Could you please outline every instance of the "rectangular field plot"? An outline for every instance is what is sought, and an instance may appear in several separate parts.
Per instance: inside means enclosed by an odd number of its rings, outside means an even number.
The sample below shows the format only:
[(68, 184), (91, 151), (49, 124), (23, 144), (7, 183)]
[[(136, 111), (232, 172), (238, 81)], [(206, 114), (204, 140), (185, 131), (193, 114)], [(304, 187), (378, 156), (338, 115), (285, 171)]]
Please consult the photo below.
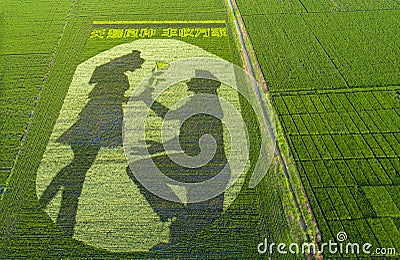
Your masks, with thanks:
[(393, 85), (398, 85), (400, 81), (400, 47), (400, 41), (398, 36), (400, 32), (400, 10), (388, 11), (345, 13), (309, 14), (303, 16), (308, 25), (330, 57), (350, 87), (365, 87), (369, 86), (374, 87)]
[(398, 234), (398, 228), (395, 224), (400, 215), (400, 198), (398, 194), (400, 182), (400, 163), (399, 154), (400, 150), (399, 127), (396, 119), (399, 115), (397, 110), (396, 89), (384, 91), (368, 91), (337, 93), (274, 95), (273, 100), (285, 133), (288, 139), (292, 153), (297, 164), (302, 181), (309, 199), (324, 241), (334, 238), (339, 231), (345, 230), (352, 241), (370, 239), (372, 233), (377, 240), (376, 244), (381, 244), (387, 246), (398, 243), (398, 239), (386, 240), (385, 230), (390, 228), (386, 227), (383, 222), (394, 228), (389, 231)]
[(308, 0), (291, 0), (287, 1), (277, 0), (271, 0), (267, 1), (259, 0), (253, 1), (237, 0), (237, 4), (238, 4), (242, 15), (263, 15), (295, 13), (305, 13), (340, 12), (368, 11), (387, 10), (395, 10), (400, 8), (400, 0), (322, 0), (318, 1)]
[(398, 36), (400, 25), (398, 17), (400, 14), (398, 9), (393, 11), (359, 12), (314, 13), (270, 15), (258, 16), (244, 16), (244, 20), (259, 62), (271, 92), (279, 92), (303, 90), (371, 87), (394, 86), (400, 84), (400, 70), (398, 65), (400, 61), (400, 44)]
[(306, 8), (308, 12), (335, 12), (358, 11), (366, 11), (387, 10), (400, 9), (400, 0), (367, 0), (369, 1), (361, 0), (324, 0), (318, 1), (306, 0), (302, 0), (302, 2)]
[(346, 83), (342, 78), (339, 72), (304, 21), (301, 15), (286, 15), (262, 16), (245, 16), (244, 20), (263, 73), (269, 84), (269, 88), (271, 92), (277, 92), (301, 90), (321, 89), (346, 88)]

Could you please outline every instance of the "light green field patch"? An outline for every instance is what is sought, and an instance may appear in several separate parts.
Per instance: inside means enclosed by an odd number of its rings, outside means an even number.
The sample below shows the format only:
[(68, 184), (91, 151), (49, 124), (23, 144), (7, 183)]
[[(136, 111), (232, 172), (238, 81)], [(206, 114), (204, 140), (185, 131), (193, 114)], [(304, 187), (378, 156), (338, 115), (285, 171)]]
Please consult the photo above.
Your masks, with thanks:
[[(104, 148), (100, 149), (95, 161), (86, 175), (79, 201), (73, 238), (93, 246), (106, 249), (113, 252), (140, 251), (146, 251), (159, 244), (168, 242), (170, 234), (169, 227), (172, 221), (163, 222), (134, 183), (128, 176), (126, 172), (127, 163), (122, 147), (113, 149)], [(79, 114), (89, 101), (89, 94), (95, 86), (88, 83), (96, 67), (116, 58), (137, 50), (141, 52), (140, 56), (145, 60), (141, 68), (133, 72), (127, 72), (130, 88), (125, 94), (127, 98), (131, 96), (135, 87), (156, 68), (157, 62), (168, 64), (176, 60), (194, 57), (217, 57), (196, 46), (179, 41), (163, 39), (152, 39), (150, 40), (139, 40), (129, 43), (120, 45), (101, 53), (79, 65), (76, 70), (67, 95), (38, 170), (36, 186), (38, 199), (40, 198), (58, 172), (70, 163), (73, 158), (72, 149), (67, 145), (58, 143), (57, 139), (79, 119)], [(237, 93), (228, 87), (222, 86), (218, 93), (240, 111), (240, 105)], [(224, 210), (231, 204), (239, 192), (244, 180), (244, 176), (225, 193)], [(60, 209), (61, 197), (59, 192), (46, 207), (46, 211), (55, 223)], [(229, 156), (230, 136), (224, 128), (224, 134), (225, 150)], [(166, 98), (165, 103), (170, 102)]]
[(386, 188), (382, 186), (364, 186), (363, 189), (369, 201), (372, 206), (378, 217), (399, 217), (400, 215), (400, 211), (392, 199)]

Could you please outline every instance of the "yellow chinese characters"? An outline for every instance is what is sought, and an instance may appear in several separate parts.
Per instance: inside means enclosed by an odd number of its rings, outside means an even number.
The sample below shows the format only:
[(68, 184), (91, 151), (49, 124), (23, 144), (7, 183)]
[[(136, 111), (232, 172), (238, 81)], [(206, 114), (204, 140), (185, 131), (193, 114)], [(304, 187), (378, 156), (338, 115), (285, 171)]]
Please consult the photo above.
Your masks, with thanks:
[(211, 36), (214, 37), (227, 37), (227, 29), (225, 28), (211, 28)]
[(109, 29), (108, 31), (107, 38), (110, 38), (114, 39), (118, 38), (122, 38), (124, 34), (124, 29)]
[(225, 28), (221, 28), (217, 27), (219, 28), (178, 28), (180, 29), (174, 28), (167, 28), (163, 29), (162, 34), (161, 36), (170, 38), (173, 37), (180, 37), (184, 38), (188, 37), (192, 37), (196, 38), (201, 37), (227, 37), (227, 29)]
[(139, 29), (135, 28), (130, 28), (124, 29), (120, 28), (98, 29), (96, 28), (91, 32), (90, 39), (96, 38), (103, 39), (103, 38), (110, 39), (132, 38), (151, 38), (157, 35), (157, 30), (153, 28), (143, 28)]
[(195, 27), (191, 28), (187, 27), (182, 28), (163, 28), (165, 29), (149, 28), (103, 28), (105, 29), (94, 28), (90, 35), (90, 39), (96, 38), (101, 39), (111, 39), (134, 38), (147, 38), (160, 37), (173, 38), (177, 37), (184, 38), (190, 37), (195, 38), (201, 37), (205, 38), (214, 37), (227, 37), (227, 29), (224, 27), (210, 27), (212, 28)]
[(93, 29), (92, 33), (91, 31), (90, 39), (95, 38), (104, 38), (106, 33), (106, 30), (104, 29)]

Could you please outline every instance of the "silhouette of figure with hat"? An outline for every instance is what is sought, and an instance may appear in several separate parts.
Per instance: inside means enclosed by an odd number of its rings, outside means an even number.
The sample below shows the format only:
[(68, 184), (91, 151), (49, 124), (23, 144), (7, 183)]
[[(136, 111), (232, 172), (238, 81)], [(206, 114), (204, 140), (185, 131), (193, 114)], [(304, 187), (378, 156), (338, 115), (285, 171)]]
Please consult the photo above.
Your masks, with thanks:
[[(215, 116), (203, 113), (199, 113), (189, 117), (183, 123), (180, 129), (178, 141), (183, 151), (190, 156), (197, 156), (201, 151), (199, 144), (200, 137), (207, 134), (212, 136), (216, 143), (216, 151), (213, 158), (209, 162), (202, 166), (197, 168), (189, 168), (179, 165), (174, 162), (166, 155), (155, 155), (164, 151), (164, 144), (152, 141), (147, 141), (149, 154), (152, 155), (152, 159), (159, 170), (169, 177), (179, 182), (192, 183), (196, 183), (205, 181), (215, 176), (224, 168), (227, 163), (224, 147), (223, 134), (223, 126), (221, 120)], [(181, 203), (173, 202), (160, 198), (150, 192), (138, 182), (128, 167), (127, 170), (128, 174), (140, 189), (141, 192), (164, 223), (171, 219), (170, 234), (170, 240), (168, 244), (160, 244), (152, 249), (163, 249), (177, 243), (191, 238), (222, 215), (224, 194), (218, 196), (203, 202), (185, 204)], [(187, 82), (188, 90), (198, 94), (209, 94), (217, 96), (217, 90), (221, 85), (217, 78), (208, 71), (200, 70), (196, 70), (194, 78)], [(156, 101), (152, 104), (151, 109), (158, 116), (164, 119), (170, 109)], [(177, 118), (172, 117), (171, 120), (178, 119), (189, 110), (193, 111), (193, 104), (189, 101), (174, 111)], [(151, 102), (151, 94), (154, 89), (148, 87), (140, 97), (149, 106)], [(214, 109), (221, 119), (222, 117), (222, 109), (219, 103)]]

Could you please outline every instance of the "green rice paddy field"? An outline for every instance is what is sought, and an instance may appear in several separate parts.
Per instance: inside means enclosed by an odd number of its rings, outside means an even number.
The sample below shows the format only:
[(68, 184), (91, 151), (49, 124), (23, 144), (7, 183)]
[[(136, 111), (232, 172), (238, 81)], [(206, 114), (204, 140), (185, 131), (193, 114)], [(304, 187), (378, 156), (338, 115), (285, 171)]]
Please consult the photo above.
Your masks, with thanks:
[(399, 1), (310, 1), (263, 1), (251, 2), (239, 0), (239, 6), (264, 74), (269, 84), (273, 102), (282, 125), (319, 229), (322, 235), (322, 241), (334, 240), (338, 232), (345, 231), (351, 241), (370, 241), (382, 247), (399, 247), (400, 240), (399, 201), (400, 168), (399, 153), (400, 149), (399, 130), (399, 84), (400, 80)]
[[(398, 259), (400, 249), (400, 0), (365, 1), (331, 0), (312, 1), (236, 0), (237, 10), (233, 16), (227, 2), (220, 0), (195, 1), (59, 0), (18, 1), (2, 0), (0, 6), (0, 249), (0, 259), (31, 258), (169, 258), (252, 259), (259, 258), (286, 259), (368, 259)], [(249, 134), (250, 152), (245, 171), (237, 183), (227, 190), (215, 210), (208, 212), (215, 202), (204, 205), (165, 202), (146, 191), (131, 177), (119, 138), (113, 143), (94, 148), (58, 141), (88, 114), (88, 122), (97, 121), (87, 112), (93, 104), (101, 109), (104, 104), (92, 102), (93, 94), (107, 76), (95, 77), (95, 71), (111, 60), (134, 50), (140, 52), (139, 67), (125, 73), (111, 72), (111, 83), (118, 85), (129, 83), (120, 100), (127, 100), (140, 80), (157, 66), (190, 57), (218, 57), (243, 67), (243, 54), (234, 23), (234, 17), (242, 18), (248, 35), (247, 48), (255, 53), (254, 65), (259, 64), (268, 86), (268, 96), (274, 109), (282, 157), (289, 163), (289, 176), (278, 157), (274, 157), (268, 173), (255, 188), (247, 188), (260, 151), (261, 130), (254, 111), (244, 97), (222, 84), (216, 93), (230, 102), (243, 116)], [(322, 255), (259, 253), (256, 247), (265, 240), (277, 243), (316, 243), (321, 250), (321, 244), (337, 240), (338, 232), (346, 232), (348, 242), (373, 245), (372, 253), (333, 253), (325, 251)], [(171, 108), (178, 99), (190, 95), (190, 85), (176, 84), (157, 100), (161, 107)], [(150, 128), (146, 141), (155, 143), (161, 139), (154, 129), (162, 124), (155, 109), (147, 124)], [(225, 127), (220, 128), (225, 150), (233, 146)], [(56, 178), (69, 167), (74, 174), (59, 185)], [(386, 255), (377, 255), (376, 248), (398, 250)]]

